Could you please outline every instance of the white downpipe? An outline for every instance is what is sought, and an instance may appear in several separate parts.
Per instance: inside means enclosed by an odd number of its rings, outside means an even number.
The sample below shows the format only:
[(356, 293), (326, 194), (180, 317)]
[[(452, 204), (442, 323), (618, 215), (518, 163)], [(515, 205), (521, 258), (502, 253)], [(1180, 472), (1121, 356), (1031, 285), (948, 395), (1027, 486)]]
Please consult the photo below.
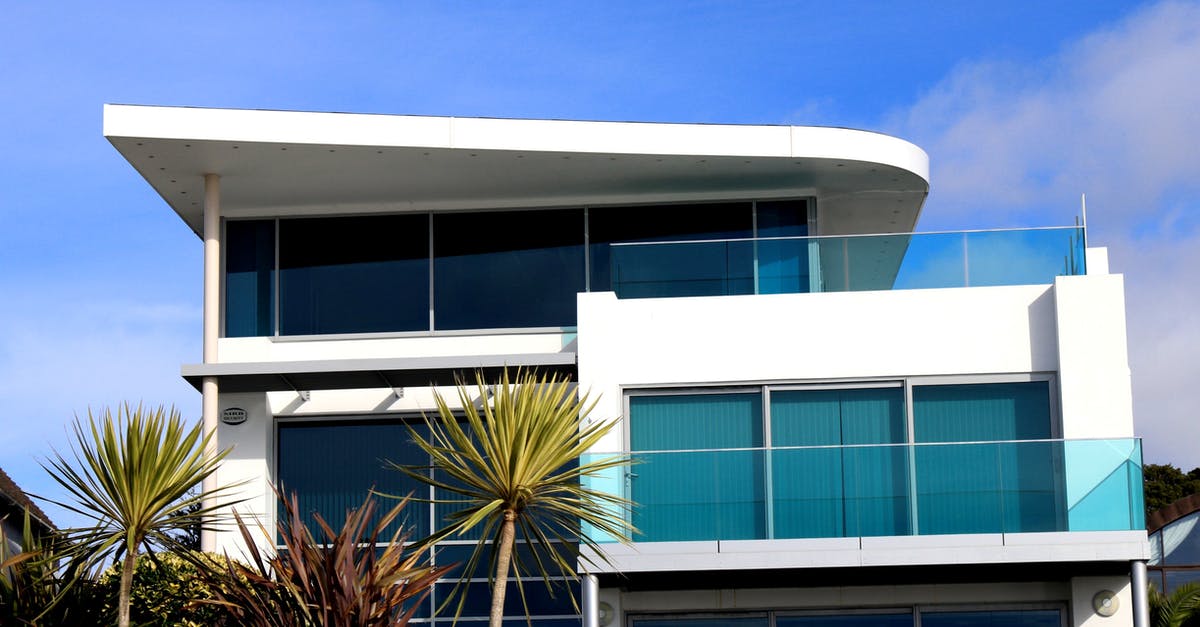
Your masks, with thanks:
[[(217, 347), (220, 317), (220, 177), (215, 174), (206, 174), (204, 178), (205, 190), (203, 224), (204, 254), (203, 268), (203, 363), (216, 363), (218, 358)], [(205, 434), (213, 434), (205, 455), (215, 456), (219, 448), (216, 436), (218, 421), (218, 385), (216, 377), (205, 377), (202, 381), (202, 423)], [(202, 506), (206, 509), (215, 506), (215, 501), (209, 495), (217, 486), (217, 478), (214, 474), (205, 479), (202, 485), (204, 497)], [(201, 529), (201, 550), (206, 551), (216, 551), (216, 533), (210, 529)]]
[(599, 614), (599, 591), (598, 580), (596, 576), (592, 574), (584, 574), (582, 577), (582, 627), (600, 627)]
[(1147, 565), (1145, 561), (1133, 561), (1131, 567), (1131, 592), (1133, 609), (1133, 627), (1150, 627), (1149, 601), (1148, 596)]

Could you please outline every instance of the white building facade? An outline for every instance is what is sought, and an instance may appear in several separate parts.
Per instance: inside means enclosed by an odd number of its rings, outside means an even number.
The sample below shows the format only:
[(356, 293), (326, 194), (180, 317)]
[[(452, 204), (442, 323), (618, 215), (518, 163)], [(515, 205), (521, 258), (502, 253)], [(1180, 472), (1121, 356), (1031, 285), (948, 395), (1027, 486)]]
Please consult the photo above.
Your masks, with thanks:
[[(571, 376), (599, 402), (590, 418), (619, 424), (595, 454), (629, 453), (638, 463), (593, 484), (633, 499), (634, 545), (609, 544), (609, 565), (580, 565), (582, 612), (564, 595), (527, 587), (536, 626), (881, 625), (1143, 625), (1146, 537), (1141, 498), (1141, 451), (1133, 428), (1121, 274), (1110, 274), (1104, 248), (1089, 248), (1084, 227), (912, 234), (929, 188), (928, 159), (919, 148), (896, 138), (849, 129), (480, 119), (116, 106), (105, 108), (105, 135), (205, 244), (204, 359), (182, 370), (204, 395), (204, 421), (232, 451), (215, 481), (246, 481), (246, 505), (271, 529), (276, 516), (273, 483), (298, 492), (302, 507), (334, 520), (373, 489), (395, 493), (421, 489), (386, 463), (422, 463), (406, 432), (459, 375), (527, 366)], [(486, 620), (486, 580), (480, 572), (463, 621)], [(407, 522), (418, 535), (434, 527), (444, 510), (414, 508)], [(434, 550), (437, 563), (456, 562), (475, 539), (463, 538)], [(233, 533), (207, 537), (212, 548), (238, 550)], [(446, 590), (440, 583), (418, 620), (441, 624), (430, 608)]]

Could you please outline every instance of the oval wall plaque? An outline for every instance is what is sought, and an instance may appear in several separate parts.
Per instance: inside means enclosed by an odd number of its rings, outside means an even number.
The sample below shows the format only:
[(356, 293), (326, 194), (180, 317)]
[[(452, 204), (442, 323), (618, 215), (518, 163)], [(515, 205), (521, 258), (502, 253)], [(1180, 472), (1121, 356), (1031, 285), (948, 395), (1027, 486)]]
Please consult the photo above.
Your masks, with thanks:
[(221, 420), (224, 424), (231, 425), (237, 425), (243, 423), (247, 420), (247, 411), (241, 408), (232, 407), (224, 410), (221, 415)]

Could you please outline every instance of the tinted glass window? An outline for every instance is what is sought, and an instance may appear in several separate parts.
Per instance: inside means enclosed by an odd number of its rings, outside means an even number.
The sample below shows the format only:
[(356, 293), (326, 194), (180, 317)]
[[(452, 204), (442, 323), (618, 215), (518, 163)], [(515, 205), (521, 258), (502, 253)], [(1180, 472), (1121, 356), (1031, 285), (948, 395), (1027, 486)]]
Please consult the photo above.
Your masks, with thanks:
[(226, 222), (225, 252), (226, 256), (225, 303), (225, 337), (265, 336), (273, 334), (274, 310), (273, 272), (275, 263), (275, 224), (273, 220), (251, 220)]
[(548, 211), (497, 212), (461, 214), (439, 214), (434, 217), (435, 330), (574, 326), (576, 319), (576, 295), (584, 290), (583, 210), (554, 210)]
[[(753, 237), (753, 217), (750, 202), (688, 205), (674, 205), (594, 208), (589, 211), (591, 291), (608, 291), (612, 289), (610, 244), (617, 242), (637, 242), (707, 240)], [(695, 270), (695, 265), (713, 256), (711, 250), (680, 248), (663, 250), (664, 258), (652, 260), (661, 265), (677, 265)], [(663, 268), (660, 274), (672, 275), (671, 268)]]
[(427, 330), (429, 326), (428, 216), (424, 215), (391, 215), (342, 218), (297, 219), (280, 221), (281, 312), (281, 334), (292, 335)]
[(903, 614), (863, 614), (829, 615), (783, 616), (777, 618), (776, 623), (777, 627), (910, 627), (914, 624), (912, 614)]
[(922, 627), (1061, 627), (1062, 622), (1059, 610), (1041, 610), (1013, 611), (986, 611), (922, 613), (921, 618)]
[[(403, 424), (378, 421), (281, 424), (278, 429), (278, 480), (287, 494), (296, 493), (300, 512), (312, 523), (311, 514), (318, 514), (335, 529), (340, 527), (348, 509), (361, 506), (372, 489), (382, 493), (404, 496), (412, 492), (419, 496), (427, 496), (428, 488), (389, 466), (388, 461), (408, 465), (425, 465), (429, 461), (412, 442), (409, 433)], [(425, 536), (429, 530), (429, 506), (411, 502), (407, 505), (401, 521), (414, 537)], [(395, 501), (379, 499), (377, 514), (393, 506)], [(316, 526), (311, 526), (315, 533), (321, 533)]]

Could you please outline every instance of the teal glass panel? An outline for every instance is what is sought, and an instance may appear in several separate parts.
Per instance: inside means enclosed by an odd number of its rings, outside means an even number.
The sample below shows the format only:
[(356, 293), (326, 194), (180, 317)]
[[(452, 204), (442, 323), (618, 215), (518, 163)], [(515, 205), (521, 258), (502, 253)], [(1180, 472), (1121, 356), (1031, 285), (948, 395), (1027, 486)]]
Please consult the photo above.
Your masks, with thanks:
[(889, 536), (910, 535), (912, 531), (911, 496), (909, 484), (911, 449), (907, 446), (857, 446), (845, 449), (843, 464), (846, 501), (847, 536)]
[(635, 506), (631, 520), (640, 533), (634, 539), (641, 542), (758, 539), (765, 538), (764, 450), (699, 451), (672, 453), (634, 453), (636, 464), (631, 473), (630, 490)]
[[(640, 541), (761, 538), (765, 532), (764, 453), (760, 450), (733, 450), (711, 451), (695, 449), (729, 449), (762, 447), (761, 396), (757, 393), (634, 396), (629, 399), (629, 418), (631, 447), (639, 463), (631, 469), (630, 494), (637, 506), (633, 514), (633, 525), (641, 531)], [(657, 450), (696, 452), (637, 454)]]
[(865, 613), (863, 614), (833, 614), (786, 616), (776, 616), (776, 627), (912, 627), (914, 623), (912, 613)]
[(225, 228), (225, 337), (269, 336), (274, 334), (274, 278), (275, 256), (275, 222), (271, 220), (227, 221)]
[(998, 533), (1003, 532), (1000, 466), (997, 456), (998, 450), (994, 444), (958, 444), (941, 446), (918, 446), (914, 452), (915, 462), (918, 521), (919, 533), (923, 535), (977, 533)]
[(761, 395), (757, 392), (742, 393), (658, 395), (634, 396), (629, 397), (629, 420), (632, 451), (669, 451), (703, 449), (719, 449), (759, 447), (763, 446)]
[[(412, 442), (405, 426), (396, 422), (347, 420), (335, 422), (280, 424), (278, 428), (278, 482), (287, 493), (295, 493), (301, 513), (307, 517), (317, 513), (334, 528), (339, 528), (349, 509), (361, 506), (371, 490), (394, 495), (429, 494), (426, 487), (389, 466), (389, 461), (401, 464), (424, 465), (429, 461)], [(417, 538), (429, 533), (429, 507), (410, 502), (399, 522)], [(380, 498), (377, 517), (393, 505), (393, 501)], [(389, 538), (395, 524), (388, 529)], [(313, 526), (314, 533), (321, 533)]]
[(921, 612), (921, 627), (1062, 627), (1061, 610), (1051, 609), (1043, 610), (1003, 610), (981, 611), (937, 612)]
[[(616, 251), (612, 244), (634, 242), (668, 242), (749, 238), (753, 236), (753, 216), (751, 203), (745, 202), (620, 207), (589, 208), (588, 226), (590, 279), (590, 291), (605, 291), (616, 290), (611, 273), (614, 263), (611, 254)], [(679, 265), (687, 266), (687, 260), (677, 258), (687, 253), (678, 248), (660, 255), (646, 254), (645, 261), (651, 266), (641, 270), (627, 268), (630, 279), (648, 280), (658, 274), (679, 272)], [(637, 294), (654, 296), (643, 289)], [(713, 259), (705, 263), (716, 263)]]
[(966, 287), (965, 233), (958, 232), (954, 233), (925, 233), (906, 236), (903, 242), (903, 257), (898, 266), (892, 289), (920, 289), (958, 287)]
[[(1063, 464), (1060, 444), (1052, 443), (1024, 443), (1019, 444), (977, 444), (948, 447), (934, 446), (918, 447), (915, 453), (916, 481), (918, 488), (919, 527), (921, 534), (1044, 531), (1063, 527)], [(1050, 435), (1049, 383), (1044, 381), (1011, 383), (913, 386), (915, 441), (920, 442), (994, 442), (1049, 439)]]
[[(847, 501), (854, 493), (846, 494), (844, 471), (844, 450), (839, 447), (775, 449), (770, 451), (772, 488), (772, 512), (775, 538), (800, 538), (841, 537), (849, 535), (847, 521)], [(855, 527), (853, 512), (850, 527)]]
[(1145, 529), (1142, 483), (1141, 441), (1130, 439), (1069, 441), (1065, 443), (1065, 458), (1067, 470), (1067, 493), (1069, 528), (1073, 531)]
[(899, 267), (908, 247), (910, 235), (882, 235), (817, 238), (816, 245), (821, 277), (821, 291), (830, 292), (882, 290), (893, 289)]
[(1043, 381), (1010, 383), (947, 385), (921, 385), (913, 387), (915, 441), (919, 443), (928, 442), (967, 442), (1048, 439), (1051, 435), (1049, 382)]
[(754, 256), (755, 243), (751, 240), (669, 243), (647, 245), (637, 244), (612, 245), (610, 252), (612, 262), (611, 275), (613, 290), (622, 298), (684, 297), (693, 296), (743, 295), (754, 293)]
[(1055, 275), (1085, 275), (1085, 265), (1082, 229), (1033, 229), (1025, 230), (973, 232), (964, 234), (966, 259), (964, 284), (968, 286), (991, 286), (1053, 283)]
[(808, 292), (810, 288), (808, 241), (796, 237), (808, 236), (808, 202), (803, 200), (756, 202), (756, 235), (758, 239), (755, 254), (757, 269), (757, 294), (798, 293)]
[(778, 449), (796, 446), (808, 447), (900, 443), (905, 441), (905, 419), (902, 388), (773, 391), (771, 396), (772, 478), (774, 537), (790, 538), (901, 534), (909, 528), (907, 451), (900, 447)]

